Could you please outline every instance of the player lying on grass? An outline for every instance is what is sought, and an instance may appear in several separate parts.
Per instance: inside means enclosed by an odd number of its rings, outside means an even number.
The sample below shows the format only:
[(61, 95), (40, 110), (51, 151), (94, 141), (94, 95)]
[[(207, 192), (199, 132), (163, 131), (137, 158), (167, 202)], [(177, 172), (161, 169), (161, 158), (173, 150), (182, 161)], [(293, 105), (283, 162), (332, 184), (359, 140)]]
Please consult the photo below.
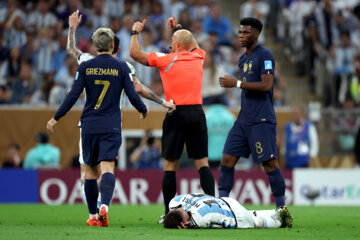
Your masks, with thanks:
[(196, 193), (197, 194), (184, 194), (177, 196), (170, 201), (169, 205), (170, 211), (164, 216), (164, 228), (192, 229), (203, 228), (229, 228), (233, 229), (238, 228), (274, 228), (287, 227), (291, 228), (293, 225), (293, 219), (289, 211), (286, 206), (273, 210), (246, 210), (239, 202), (234, 199), (226, 197), (222, 198), (216, 198), (208, 195)]
[[(88, 53), (84, 53), (76, 47), (75, 42), (75, 32), (81, 21), (83, 15), (79, 15), (79, 9), (69, 16), (69, 26), (67, 48), (67, 52), (75, 58), (76, 58), (79, 65), (83, 62), (94, 58), (94, 56)], [(126, 62), (131, 72), (132, 78), (135, 87), (135, 91), (143, 97), (160, 104), (161, 105), (169, 110), (169, 113), (177, 109), (174, 103), (165, 101), (158, 96), (150, 89), (141, 83), (141, 81), (137, 78), (135, 69), (133, 65), (128, 62)], [(85, 175), (81, 139), (81, 127), (80, 129), (79, 152), (79, 160), (81, 168), (81, 181), (82, 189), (84, 186)], [(113, 57), (116, 58), (119, 51), (119, 45), (120, 39), (116, 36), (114, 36), (114, 46)], [(124, 97), (124, 91), (121, 95), (120, 106), (121, 110)], [(101, 196), (99, 193), (98, 206), (101, 201)]]

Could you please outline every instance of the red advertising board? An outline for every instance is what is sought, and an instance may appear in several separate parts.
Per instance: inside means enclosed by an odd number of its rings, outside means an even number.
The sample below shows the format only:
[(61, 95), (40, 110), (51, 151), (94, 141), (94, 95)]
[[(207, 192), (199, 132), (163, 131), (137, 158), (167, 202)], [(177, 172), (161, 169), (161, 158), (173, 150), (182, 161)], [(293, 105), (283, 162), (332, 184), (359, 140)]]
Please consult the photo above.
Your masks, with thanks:
[[(138, 204), (161, 203), (163, 202), (161, 190), (163, 172), (159, 170), (129, 170), (125, 171), (115, 171), (116, 182), (113, 199), (113, 203), (130, 204)], [(69, 204), (84, 202), (80, 179), (80, 170), (39, 170), (39, 199), (41, 203), (52, 204), (56, 205), (68, 203)], [(232, 192), (230, 196), (242, 203), (261, 204), (268, 204), (273, 203), (273, 201), (267, 175), (261, 171), (236, 171), (234, 184)], [(202, 192), (199, 177), (196, 170), (180, 170), (176, 173), (177, 179), (177, 194), (188, 193)], [(292, 172), (288, 171), (283, 171), (286, 184), (286, 203), (293, 203), (293, 189)], [(218, 171), (213, 171), (216, 182), (219, 174)], [(216, 187), (216, 196), (217, 194), (217, 185)]]

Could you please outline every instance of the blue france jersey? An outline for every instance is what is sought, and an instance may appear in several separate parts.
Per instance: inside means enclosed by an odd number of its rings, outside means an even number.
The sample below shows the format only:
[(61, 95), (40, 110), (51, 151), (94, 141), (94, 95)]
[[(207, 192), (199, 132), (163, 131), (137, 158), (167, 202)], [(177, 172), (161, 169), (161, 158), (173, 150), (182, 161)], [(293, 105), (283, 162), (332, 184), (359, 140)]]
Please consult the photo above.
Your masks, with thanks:
[(222, 199), (199, 193), (195, 194), (184, 194), (177, 196), (171, 200), (169, 204), (169, 208), (172, 209), (176, 208), (180, 205), (186, 211), (191, 214), (191, 218), (189, 224), (190, 228), (236, 228), (237, 224), (234, 214), (227, 203)]
[[(244, 124), (249, 124), (249, 125), (261, 122), (268, 122), (276, 124), (276, 117), (273, 105), (273, 88), (269, 92), (242, 90), (241, 97), (241, 109), (237, 121)], [(252, 82), (261, 82), (261, 75), (268, 74), (274, 75), (275, 65), (274, 57), (268, 49), (259, 44), (255, 48), (250, 54), (244, 53), (239, 59), (240, 77), (241, 81)]]
[(121, 112), (119, 106), (120, 96), (123, 88), (132, 104), (139, 112), (145, 113), (147, 111), (145, 106), (135, 91), (131, 78), (130, 71), (126, 63), (114, 58), (108, 54), (102, 54), (80, 64), (71, 90), (66, 98), (54, 116), (55, 120), (59, 119), (63, 116), (70, 110), (85, 87), (87, 97), (84, 109), (81, 118), (81, 123), (83, 134), (91, 134), (113, 132), (121, 133)]

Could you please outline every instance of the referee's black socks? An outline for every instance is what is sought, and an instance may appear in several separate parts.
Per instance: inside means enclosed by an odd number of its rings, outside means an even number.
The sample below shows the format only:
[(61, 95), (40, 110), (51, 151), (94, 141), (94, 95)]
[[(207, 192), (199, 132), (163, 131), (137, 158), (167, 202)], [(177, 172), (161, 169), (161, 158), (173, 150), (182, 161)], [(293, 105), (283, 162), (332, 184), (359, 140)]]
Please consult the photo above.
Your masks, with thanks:
[(211, 167), (205, 166), (198, 170), (198, 172), (200, 176), (200, 184), (205, 194), (212, 195), (210, 196), (215, 196), (215, 182), (211, 169), (209, 168)]
[(174, 196), (175, 198), (176, 190), (176, 172), (174, 171), (164, 171), (164, 173), (162, 185), (162, 189), (165, 207), (165, 213), (166, 215), (169, 211), (169, 203)]

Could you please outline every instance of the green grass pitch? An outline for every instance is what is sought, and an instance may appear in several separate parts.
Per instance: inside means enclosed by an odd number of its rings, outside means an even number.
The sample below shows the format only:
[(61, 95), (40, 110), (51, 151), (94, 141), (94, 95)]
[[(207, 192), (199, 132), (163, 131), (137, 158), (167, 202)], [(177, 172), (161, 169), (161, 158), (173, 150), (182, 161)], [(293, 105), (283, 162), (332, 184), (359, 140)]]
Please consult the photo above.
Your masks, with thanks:
[[(109, 218), (110, 228), (87, 227), (86, 223), (87, 213), (87, 207), (81, 204), (56, 206), (22, 204), (18, 205), (8, 204), (0, 204), (0, 240), (33, 239), (39, 240), (66, 239), (93, 239), (104, 240), (108, 239), (115, 240), (143, 239), (147, 240), (170, 239), (192, 240), (209, 239), (217, 239), (221, 240), (230, 239), (272, 239), (276, 240), (319, 239), (334, 239), (339, 240), (360, 239), (360, 207), (310, 207), (288, 206), (294, 218), (294, 228), (290, 229), (212, 229), (188, 230), (166, 229), (156, 223), (163, 210), (161, 205), (139, 205), (135, 206), (114, 204), (110, 207)], [(246, 209), (269, 209), (273, 206), (256, 206), (246, 205)]]

